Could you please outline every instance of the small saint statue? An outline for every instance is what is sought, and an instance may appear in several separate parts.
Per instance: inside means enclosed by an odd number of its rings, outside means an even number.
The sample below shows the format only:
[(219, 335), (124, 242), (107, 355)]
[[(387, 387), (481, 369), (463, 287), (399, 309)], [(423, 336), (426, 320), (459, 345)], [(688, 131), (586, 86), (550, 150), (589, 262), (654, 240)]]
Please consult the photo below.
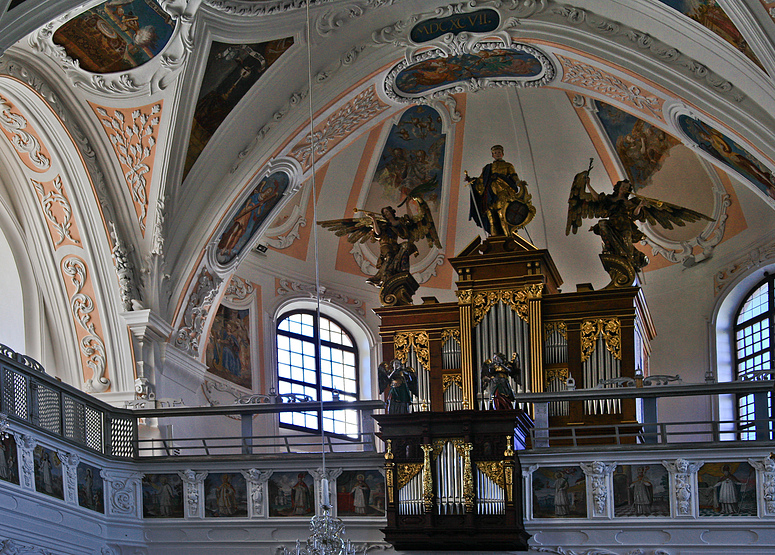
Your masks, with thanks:
[(531, 201), (526, 182), (520, 179), (512, 164), (504, 160), (504, 149), (502, 145), (494, 145), (491, 149), (493, 161), (483, 168), (480, 177), (472, 178), (465, 171), (465, 180), (471, 185), (471, 193), (469, 218), (490, 235), (501, 236), (516, 235), (517, 231), (527, 225), (535, 217), (536, 210)]
[(504, 354), (497, 352), (489, 359), (485, 360), (482, 366), (481, 377), (483, 390), (487, 392), (490, 400), (490, 409), (495, 410), (507, 410), (512, 409), (515, 398), (511, 382), (512, 378), (519, 385), (521, 378), (521, 365), (519, 355), (514, 352), (511, 361), (507, 360)]
[(409, 413), (409, 409), (413, 396), (417, 396), (418, 392), (418, 386), (415, 372), (413, 368), (406, 366), (400, 359), (393, 359), (390, 363), (382, 362), (378, 367), (379, 390), (387, 394), (386, 409), (388, 414), (405, 414)]

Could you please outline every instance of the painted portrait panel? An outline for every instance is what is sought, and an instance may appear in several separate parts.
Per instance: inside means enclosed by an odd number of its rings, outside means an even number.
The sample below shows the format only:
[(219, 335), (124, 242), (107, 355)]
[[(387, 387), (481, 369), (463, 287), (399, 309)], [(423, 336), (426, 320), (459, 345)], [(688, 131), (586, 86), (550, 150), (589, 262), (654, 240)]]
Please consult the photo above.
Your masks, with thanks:
[(15, 438), (14, 436), (9, 434), (6, 438), (0, 435), (0, 479), (14, 484), (19, 485), (18, 455)]
[(287, 472), (273, 473), (268, 482), (269, 506), (269, 517), (308, 516), (315, 514), (315, 495), (313, 478), (307, 471), (302, 472)]
[(746, 178), (771, 198), (775, 198), (775, 177), (768, 168), (739, 144), (714, 128), (699, 120), (682, 114), (678, 119), (678, 123), (687, 136), (704, 151), (725, 165), (731, 168)]
[(293, 45), (293, 37), (288, 37), (261, 43), (247, 44), (229, 44), (217, 42), (212, 43), (199, 94), (192, 124), (192, 128), (183, 176), (186, 176), (216, 130), (229, 114), (239, 101), (277, 59)]
[(100, 469), (82, 462), (78, 465), (77, 474), (77, 480), (78, 500), (79, 506), (102, 513), (104, 513), (104, 485), (103, 480), (100, 474)]
[(183, 481), (177, 474), (145, 474), (142, 479), (143, 507), (143, 518), (184, 518), (183, 497)]
[(708, 463), (703, 465), (697, 474), (700, 516), (757, 516), (756, 486), (756, 471), (748, 462), (724, 462), (722, 463)]
[(670, 155), (670, 150), (675, 146), (681, 144), (679, 140), (669, 135), (662, 130), (630, 114), (600, 101), (595, 101), (598, 118), (617, 154), (635, 191), (650, 184), (652, 176), (661, 169), (664, 162)]
[(763, 69), (760, 62), (740, 32), (729, 17), (718, 4), (717, 0), (658, 0), (664, 4), (680, 12), (709, 29), (731, 44)]
[(337, 479), (337, 512), (339, 516), (385, 516), (385, 478), (379, 471), (371, 469), (360, 471), (344, 471)]
[(649, 465), (618, 465), (613, 475), (614, 511), (616, 517), (627, 517), (670, 516), (669, 485), (669, 475), (667, 469), (659, 463)]
[(35, 481), (36, 491), (46, 494), (64, 500), (62, 470), (62, 464), (57, 453), (50, 449), (40, 446), (36, 446), (33, 452)]
[(244, 476), (240, 473), (222, 473), (218, 472), (209, 474), (204, 480), (205, 502), (205, 517), (228, 517), (235, 518), (248, 516), (247, 501), (247, 485)]
[(252, 369), (250, 355), (250, 309), (234, 309), (220, 304), (213, 322), (209, 340), (207, 345), (206, 360), (208, 371), (222, 378), (248, 389), (252, 389)]
[(586, 497), (586, 478), (582, 470), (578, 465), (569, 467), (546, 467), (537, 469), (532, 475), (533, 501), (533, 518), (587, 518)]
[(237, 257), (250, 242), (266, 219), (269, 214), (281, 199), (289, 184), (289, 176), (283, 172), (276, 172), (263, 179), (239, 208), (219, 240), (216, 256), (218, 263), (226, 265)]
[(395, 79), (395, 87), (399, 92), (410, 95), (423, 94), (432, 90), (444, 88), (455, 83), (472, 79), (501, 78), (525, 78), (538, 76), (543, 70), (542, 64), (534, 55), (524, 51), (504, 49), (482, 50), (473, 54), (465, 54), (443, 58), (433, 58), (412, 64), (399, 72)]
[(64, 48), (68, 56), (78, 61), (81, 67), (88, 71), (100, 74), (130, 70), (147, 62), (163, 50), (173, 33), (174, 23), (169, 15), (154, 0), (110, 0), (80, 14), (59, 27), (53, 36), (53, 42)]

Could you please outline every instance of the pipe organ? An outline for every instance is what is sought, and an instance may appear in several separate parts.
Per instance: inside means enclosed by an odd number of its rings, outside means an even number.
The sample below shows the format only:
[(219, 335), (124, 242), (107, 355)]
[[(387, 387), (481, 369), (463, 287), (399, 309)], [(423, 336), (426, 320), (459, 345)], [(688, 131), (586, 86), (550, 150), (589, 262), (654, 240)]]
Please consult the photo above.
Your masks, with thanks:
[[(496, 538), (505, 525), (522, 532), (520, 474), (512, 474), (519, 463), (512, 449), (514, 437), (527, 438), (526, 427), (533, 423), (528, 414), (543, 418), (539, 427), (553, 427), (637, 423), (635, 400), (554, 402), (545, 411), (518, 404), (511, 410), (488, 410), (493, 404), (482, 382), (482, 363), (499, 353), (507, 362), (516, 354), (520, 367), (509, 378), (512, 391), (547, 392), (617, 386), (624, 379), (635, 377), (637, 367), (647, 372), (649, 342), (655, 333), (640, 288), (626, 287), (596, 291), (581, 284), (575, 292), (561, 293), (562, 281), (549, 253), (518, 237), (490, 237), (483, 242), (478, 239), (449, 261), (458, 274), (456, 302), (441, 302), (426, 296), (421, 304), (378, 308), (383, 361), (398, 358), (417, 371), (419, 394), (409, 415), (378, 415), (382, 438), (393, 442), (386, 468), (390, 498), (386, 539), (399, 549), (463, 549), (467, 539), (476, 538), (491, 525), (487, 537)], [(482, 421), (502, 431), (499, 439), (476, 440), (474, 430)], [(523, 549), (524, 538), (519, 534), (501, 542), (495, 549)], [(469, 543), (477, 551), (485, 548), (479, 543)], [(579, 441), (585, 441), (582, 426)], [(599, 429), (587, 435), (600, 435)]]

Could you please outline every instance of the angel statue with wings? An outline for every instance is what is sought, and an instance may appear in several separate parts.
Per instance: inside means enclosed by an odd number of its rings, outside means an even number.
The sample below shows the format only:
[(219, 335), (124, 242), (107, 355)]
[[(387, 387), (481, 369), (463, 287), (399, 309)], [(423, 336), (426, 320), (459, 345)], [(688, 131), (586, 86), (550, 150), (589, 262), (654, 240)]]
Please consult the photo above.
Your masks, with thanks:
[(414, 369), (405, 365), (400, 359), (393, 359), (390, 363), (382, 362), (378, 367), (378, 378), (380, 391), (387, 394), (387, 402), (386, 404), (387, 414), (407, 414), (413, 397), (418, 395), (418, 387), (416, 375)]
[(511, 361), (507, 360), (503, 353), (495, 352), (491, 358), (484, 361), (481, 371), (482, 389), (488, 393), (490, 402), (490, 409), (495, 410), (507, 410), (512, 409), (515, 398), (511, 383), (512, 378), (518, 385), (521, 380), (521, 365), (519, 355), (514, 352)]
[(380, 299), (384, 306), (393, 306), (411, 304), (411, 297), (420, 286), (409, 272), (411, 254), (418, 255), (417, 242), (426, 239), (430, 247), (442, 248), (430, 209), (422, 197), (422, 192), (436, 187), (436, 178), (411, 190), (407, 196), (397, 207), (401, 208), (410, 198), (418, 205), (419, 213), (415, 215), (409, 213), (399, 216), (393, 206), (385, 206), (377, 213), (354, 208), (359, 217), (317, 222), (323, 227), (334, 231), (337, 236), (347, 236), (349, 243), (379, 242), (380, 252), (376, 265), (377, 273), (366, 281), (381, 288)]
[(566, 235), (577, 232), (584, 218), (600, 218), (598, 222), (589, 229), (600, 236), (603, 242), (603, 252), (600, 257), (604, 267), (613, 280), (605, 288), (624, 287), (631, 286), (634, 282), (638, 271), (649, 263), (648, 258), (644, 253), (635, 248), (635, 244), (646, 237), (638, 227), (635, 221), (646, 221), (652, 225), (657, 224), (666, 229), (702, 220), (713, 221), (707, 216), (693, 210), (633, 193), (631, 184), (627, 179), (615, 183), (613, 194), (598, 193), (590, 186), (589, 173), (592, 168), (592, 159), (589, 168), (575, 176), (568, 201), (569, 205), (566, 229)]

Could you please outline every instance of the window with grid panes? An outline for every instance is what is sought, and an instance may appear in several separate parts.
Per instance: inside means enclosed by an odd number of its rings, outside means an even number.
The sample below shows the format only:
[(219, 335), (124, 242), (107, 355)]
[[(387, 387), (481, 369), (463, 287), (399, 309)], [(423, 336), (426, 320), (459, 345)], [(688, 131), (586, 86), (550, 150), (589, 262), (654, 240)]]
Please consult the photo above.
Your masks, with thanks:
[[(771, 335), (775, 327), (775, 276), (771, 275), (757, 285), (745, 299), (737, 312), (734, 331), (735, 337), (735, 358), (736, 380), (769, 379), (769, 374), (757, 376), (756, 371), (770, 371), (774, 350)], [(738, 417), (742, 420), (754, 420), (754, 398), (753, 394), (738, 395), (737, 401)], [(755, 439), (755, 432), (742, 432), (741, 439)], [(768, 398), (768, 416), (772, 418), (772, 399), (770, 394)]]
[[(277, 329), (278, 393), (305, 395), (315, 401), (322, 400), (358, 401), (358, 383), (357, 350), (352, 335), (335, 321), (321, 315), (319, 327), (316, 325), (316, 313), (307, 311), (297, 311), (285, 314), (280, 318)], [(354, 410), (323, 411), (322, 418), (325, 433), (356, 438), (359, 432), (358, 412)], [(295, 412), (280, 413), (280, 425), (302, 430), (320, 432), (321, 411)], [(318, 352), (318, 334), (320, 347)]]

